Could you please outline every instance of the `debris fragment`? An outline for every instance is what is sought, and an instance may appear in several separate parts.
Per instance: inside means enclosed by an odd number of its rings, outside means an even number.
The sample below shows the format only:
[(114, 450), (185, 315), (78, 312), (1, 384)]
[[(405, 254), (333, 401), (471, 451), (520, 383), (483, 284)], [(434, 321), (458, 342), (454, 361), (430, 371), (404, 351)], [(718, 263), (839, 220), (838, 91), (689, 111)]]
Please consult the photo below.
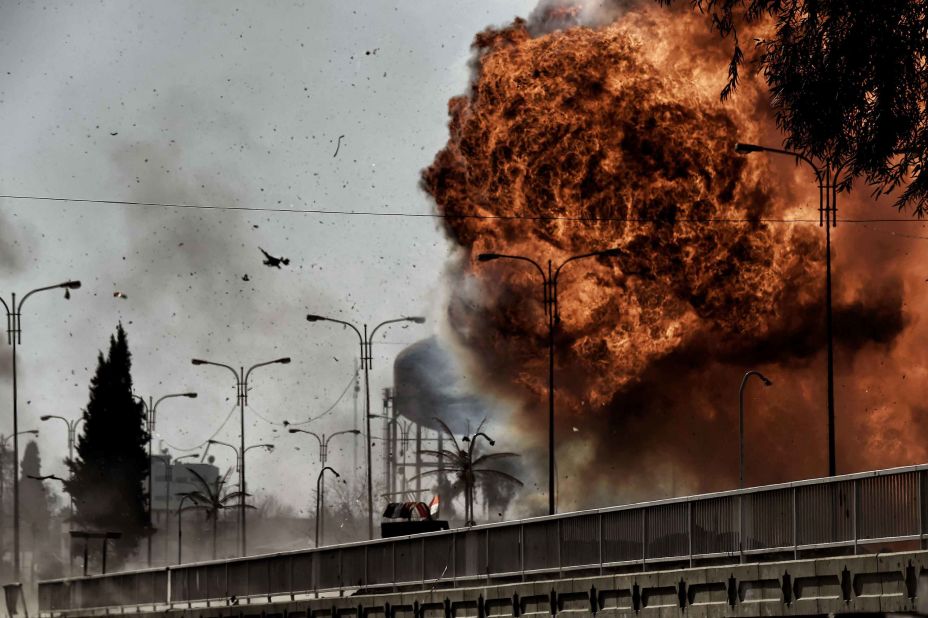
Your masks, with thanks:
[(346, 136), (342, 135), (339, 135), (338, 137), (336, 150), (334, 154), (333, 153), (333, 158), (336, 157), (339, 151), (341, 140)]
[(261, 248), (259, 246), (259, 249), (265, 257), (263, 264), (269, 267), (275, 267), (279, 269), (281, 268), (281, 265), (289, 265), (290, 261), (288, 258), (280, 257), (275, 257), (271, 255)]

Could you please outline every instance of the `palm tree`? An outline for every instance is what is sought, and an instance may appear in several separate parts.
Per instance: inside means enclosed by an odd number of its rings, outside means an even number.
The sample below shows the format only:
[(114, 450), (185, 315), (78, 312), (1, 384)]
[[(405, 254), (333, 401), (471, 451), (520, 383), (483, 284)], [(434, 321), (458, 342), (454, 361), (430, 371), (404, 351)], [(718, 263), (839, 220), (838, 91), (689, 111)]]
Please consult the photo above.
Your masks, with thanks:
[(450, 473), (455, 479), (452, 485), (455, 494), (463, 489), (465, 498), (465, 525), (474, 525), (474, 493), (477, 482), (487, 482), (491, 480), (510, 482), (522, 486), (522, 481), (510, 474), (501, 470), (485, 467), (490, 462), (520, 456), (519, 454), (511, 452), (480, 454), (477, 445), (477, 437), (481, 435), (492, 445), (496, 444), (482, 432), (486, 419), (482, 421), (472, 436), (462, 437), (463, 448), (446, 423), (436, 417), (434, 420), (441, 426), (443, 432), (450, 440), (454, 447), (453, 451), (445, 449), (439, 451), (421, 450), (422, 454), (436, 456), (441, 463), (439, 467), (414, 476), (411, 480), (428, 475), (437, 475)]
[[(231, 469), (227, 470), (224, 475), (216, 477), (212, 484), (194, 469), (188, 467), (189, 471), (195, 476), (195, 484), (199, 487), (195, 491), (177, 495), (189, 497), (193, 504), (183, 510), (199, 510), (204, 512), (207, 520), (212, 522), (212, 558), (217, 559), (217, 540), (218, 520), (220, 512), (237, 504), (241, 496), (241, 491), (227, 492), (225, 488)], [(255, 508), (250, 505), (246, 505), (246, 508)]]

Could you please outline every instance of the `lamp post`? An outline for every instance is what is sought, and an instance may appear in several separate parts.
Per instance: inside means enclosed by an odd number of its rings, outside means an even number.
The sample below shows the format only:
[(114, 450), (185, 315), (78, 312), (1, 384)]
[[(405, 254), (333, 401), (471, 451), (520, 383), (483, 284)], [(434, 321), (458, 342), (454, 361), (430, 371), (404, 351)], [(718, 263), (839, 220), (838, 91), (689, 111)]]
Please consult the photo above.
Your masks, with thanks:
[(322, 519), (324, 516), (320, 508), (323, 475), (327, 470), (332, 472), (338, 479), (340, 476), (333, 468), (326, 466), (321, 469), (317, 479), (316, 510), (315, 546), (319, 548), (320, 536), (320, 530), (322, 527)]
[(797, 152), (754, 144), (736, 143), (734, 149), (738, 154), (748, 154), (758, 152), (764, 152), (794, 157), (798, 161), (803, 161), (813, 170), (819, 188), (819, 204), (820, 226), (825, 228), (826, 253), (826, 286), (825, 295), (826, 317), (827, 369), (827, 421), (828, 443), (828, 476), (836, 476), (836, 449), (834, 395), (834, 366), (832, 296), (831, 240), (831, 228), (836, 227), (838, 189), (848, 178), (839, 178), (850, 160), (835, 164), (828, 161), (820, 161), (818, 165), (809, 158)]
[(624, 253), (618, 247), (604, 250), (586, 253), (569, 257), (554, 268), (550, 259), (547, 263), (547, 273), (537, 261), (524, 256), (490, 253), (478, 254), (478, 262), (487, 262), (500, 259), (518, 260), (529, 263), (537, 269), (541, 276), (543, 284), (543, 305), (547, 320), (549, 365), (548, 378), (549, 427), (548, 454), (548, 473), (549, 515), (556, 514), (555, 473), (555, 383), (554, 379), (555, 335), (560, 322), (557, 293), (559, 276), (564, 266), (577, 260), (595, 257), (621, 257)]
[(177, 398), (197, 398), (197, 392), (178, 393), (166, 394), (155, 400), (150, 396), (147, 401), (141, 396), (133, 393), (134, 398), (141, 403), (146, 413), (148, 436), (148, 449), (149, 473), (147, 514), (149, 528), (147, 536), (147, 566), (152, 567), (152, 535), (154, 530), (152, 524), (152, 512), (153, 490), (154, 486), (153, 479), (152, 445), (156, 424), (156, 414), (159, 404), (166, 399)]
[(169, 515), (172, 499), (171, 487), (173, 480), (174, 467), (184, 458), (194, 458), (199, 456), (199, 453), (190, 453), (173, 458), (173, 463), (165, 465), (167, 474), (165, 492), (165, 524), (163, 553), (165, 557), (165, 562), (168, 562), (170, 532), (169, 521), (170, 523)]
[(192, 359), (192, 365), (210, 365), (225, 368), (232, 372), (236, 379), (237, 397), (240, 410), (240, 442), (241, 462), (239, 468), (240, 502), (240, 524), (241, 556), (247, 555), (247, 533), (245, 497), (246, 486), (245, 481), (245, 464), (244, 460), (245, 442), (245, 408), (247, 404), (248, 390), (248, 380), (252, 371), (258, 368), (274, 364), (288, 364), (292, 361), (288, 356), (274, 360), (255, 364), (246, 370), (241, 366), (237, 372), (232, 366), (206, 360)]
[(240, 512), (240, 523), (241, 547), (243, 557), (247, 547), (245, 540), (246, 528), (245, 522), (246, 502), (246, 489), (244, 473), (245, 463), (245, 454), (250, 450), (254, 448), (264, 448), (270, 452), (274, 450), (274, 445), (266, 443), (250, 445), (245, 448), (243, 443), (241, 449), (231, 444), (213, 439), (207, 441), (208, 445), (217, 444), (232, 449), (236, 456), (237, 465), (239, 472), (239, 486), (240, 498), (239, 502)]
[[(85, 420), (83, 416), (73, 420), (70, 420), (62, 416), (54, 415), (44, 415), (40, 417), (40, 421), (48, 421), (52, 419), (58, 419), (66, 423), (67, 429), (68, 457), (69, 461), (73, 461), (74, 457), (73, 452), (76, 439), (76, 431), (79, 424)], [(69, 513), (72, 518), (74, 514), (74, 502), (69, 493)]]
[(11, 302), (7, 303), (1, 296), (0, 303), (5, 308), (7, 323), (7, 339), (12, 348), (13, 435), (14, 453), (13, 487), (14, 493), (14, 576), (19, 580), (20, 570), (20, 535), (19, 478), (18, 417), (17, 347), (21, 344), (21, 318), (22, 306), (29, 297), (38, 292), (56, 289), (65, 289), (65, 298), (70, 298), (70, 290), (75, 290), (81, 287), (81, 281), (68, 281), (57, 284), (34, 289), (26, 293), (17, 304), (15, 292), (11, 296)]
[(755, 376), (762, 381), (766, 388), (771, 386), (772, 382), (761, 373), (755, 370), (749, 370), (744, 374), (739, 391), (739, 489), (744, 489), (744, 464), (745, 460), (744, 453), (744, 392), (745, 386), (751, 376)]
[[(472, 469), (465, 474), (466, 488), (467, 494), (465, 504), (465, 510), (469, 512), (465, 514), (466, 525), (475, 525), (474, 506), (474, 494), (475, 476)], [(495, 441), (483, 432), (478, 432), (471, 436), (466, 436), (462, 437), (462, 442), (472, 442), (471, 447), (468, 451), (468, 465), (472, 466), (473, 462), (470, 458), (470, 454), (475, 446), (478, 438), (483, 437), (491, 446), (495, 446)]]
[[(403, 423), (398, 417), (394, 417), (384, 414), (371, 414), (371, 418), (378, 418), (384, 420), (386, 438), (385, 443), (385, 469), (384, 474), (386, 485), (386, 490), (389, 495), (400, 495), (405, 492), (396, 491), (395, 483), (397, 475), (396, 471), (399, 467), (404, 480), (403, 490), (405, 490), (405, 448), (409, 441), (409, 432), (413, 425), (411, 421)], [(403, 459), (402, 466), (398, 463), (395, 449), (396, 443), (403, 444)], [(393, 452), (393, 471), (390, 470), (390, 452)], [(392, 425), (393, 431), (389, 430)]]
[[(321, 437), (314, 432), (297, 428), (289, 428), (289, 434), (301, 433), (311, 435), (316, 439), (319, 445), (319, 453), (320, 465), (324, 468), (326, 467), (329, 441), (336, 436), (347, 434), (358, 435), (362, 433), (355, 429), (338, 431), (328, 436), (323, 433)], [(318, 547), (320, 535), (324, 541), (324, 525), (319, 524), (318, 515), (318, 505), (317, 508), (316, 543)], [(317, 505), (320, 500), (324, 510), (324, 494), (320, 497), (317, 493)], [(324, 492), (324, 484), (320, 490)]]
[(184, 502), (189, 499), (191, 499), (191, 494), (183, 494), (180, 500), (177, 512), (177, 564), (182, 564), (182, 514)]
[(365, 417), (366, 427), (364, 435), (366, 436), (367, 478), (368, 520), (369, 538), (373, 540), (373, 508), (371, 435), (370, 416), (371, 412), (369, 374), (373, 361), (372, 346), (374, 336), (379, 328), (395, 323), (406, 322), (421, 324), (425, 323), (425, 318), (417, 316), (393, 319), (382, 322), (374, 327), (368, 334), (368, 324), (363, 324), (363, 332), (349, 322), (317, 315), (309, 314), (306, 319), (310, 322), (326, 321), (336, 323), (351, 328), (358, 336), (361, 348), (361, 360), (364, 371), (365, 385)]

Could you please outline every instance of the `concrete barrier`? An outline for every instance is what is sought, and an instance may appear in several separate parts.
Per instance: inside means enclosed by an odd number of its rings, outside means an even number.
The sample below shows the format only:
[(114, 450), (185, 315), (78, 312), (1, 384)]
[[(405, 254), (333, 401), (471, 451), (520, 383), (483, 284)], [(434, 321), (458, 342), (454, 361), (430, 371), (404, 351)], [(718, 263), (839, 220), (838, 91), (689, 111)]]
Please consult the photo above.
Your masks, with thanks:
[(561, 615), (565, 618), (596, 616), (603, 618), (722, 618), (855, 614), (928, 613), (928, 550), (879, 555), (853, 556), (682, 569), (443, 589), (429, 588), (391, 592), (283, 600), (257, 597), (190, 607), (185, 604), (107, 608), (45, 613), (46, 618), (96, 618), (129, 612), (141, 618), (536, 618)]

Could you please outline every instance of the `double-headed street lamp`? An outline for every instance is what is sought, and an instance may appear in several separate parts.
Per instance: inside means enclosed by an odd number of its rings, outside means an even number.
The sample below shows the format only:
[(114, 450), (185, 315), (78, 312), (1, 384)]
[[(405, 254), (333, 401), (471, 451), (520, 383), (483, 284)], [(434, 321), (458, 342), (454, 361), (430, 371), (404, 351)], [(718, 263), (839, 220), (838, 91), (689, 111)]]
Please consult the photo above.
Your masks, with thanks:
[[(328, 444), (330, 440), (336, 436), (348, 434), (357, 435), (362, 433), (358, 430), (354, 429), (338, 431), (328, 436), (325, 434), (320, 435), (312, 431), (296, 428), (289, 428), (289, 434), (301, 433), (311, 435), (317, 440), (319, 447), (319, 455), (320, 465), (324, 468), (326, 467), (328, 452)], [(324, 541), (324, 524), (320, 523), (319, 516), (319, 502), (324, 510), (324, 484), (320, 489), (317, 482), (317, 512), (316, 535), (316, 544), (318, 547), (320, 536)]]
[(327, 470), (332, 472), (336, 478), (340, 478), (340, 475), (332, 468), (328, 466), (324, 466), (320, 471), (317, 478), (316, 511), (315, 547), (319, 547), (320, 541), (320, 531), (322, 528), (322, 520), (324, 516), (322, 509), (324, 509), (324, 503), (321, 504), (323, 487), (323, 478), (324, 474)]
[(751, 376), (757, 377), (767, 387), (772, 386), (772, 381), (756, 370), (749, 370), (744, 374), (739, 391), (739, 489), (744, 489), (744, 464), (745, 460), (744, 451), (744, 429), (745, 425), (744, 420), (744, 392), (745, 386)]
[(48, 421), (52, 419), (58, 419), (66, 423), (67, 429), (67, 442), (68, 446), (69, 460), (73, 460), (74, 456), (73, 451), (76, 440), (76, 431), (79, 424), (85, 421), (84, 417), (82, 416), (76, 419), (70, 420), (62, 416), (54, 415), (43, 415), (39, 417), (41, 421)]
[(368, 324), (363, 324), (363, 332), (349, 322), (317, 315), (309, 314), (306, 319), (310, 322), (327, 321), (343, 325), (352, 329), (358, 336), (361, 347), (361, 360), (365, 378), (365, 407), (367, 471), (367, 486), (369, 538), (374, 539), (373, 526), (372, 460), (371, 447), (371, 431), (370, 416), (371, 412), (369, 374), (373, 361), (372, 346), (374, 336), (379, 328), (395, 323), (406, 322), (421, 324), (425, 323), (425, 318), (417, 316), (405, 317), (384, 321), (373, 328), (368, 334)]
[(18, 347), (21, 343), (21, 313), (23, 304), (32, 295), (39, 292), (57, 289), (65, 289), (65, 297), (70, 299), (70, 290), (75, 290), (81, 287), (81, 281), (66, 281), (66, 282), (34, 289), (25, 294), (17, 304), (16, 293), (12, 294), (10, 304), (0, 297), (0, 303), (5, 309), (7, 321), (7, 339), (12, 348), (13, 433), (14, 453), (13, 487), (14, 491), (14, 575), (18, 580), (20, 572), (20, 542), (19, 473), (18, 424), (17, 352)]
[(831, 228), (836, 227), (837, 217), (837, 190), (848, 180), (847, 176), (840, 178), (850, 160), (835, 164), (828, 161), (821, 161), (819, 165), (800, 153), (792, 151), (747, 143), (735, 143), (734, 151), (740, 154), (748, 154), (758, 152), (764, 152), (794, 157), (798, 161), (803, 161), (813, 170), (819, 189), (819, 204), (820, 226), (825, 227), (826, 251), (826, 288), (825, 293), (826, 315), (827, 369), (827, 420), (828, 442), (828, 476), (836, 476), (836, 453), (834, 383), (833, 325), (832, 304), (831, 233)]
[(547, 272), (537, 261), (524, 256), (490, 253), (478, 254), (478, 262), (487, 262), (500, 259), (518, 260), (529, 263), (537, 269), (541, 276), (543, 284), (543, 301), (544, 311), (547, 319), (549, 364), (548, 387), (549, 410), (548, 479), (549, 515), (556, 514), (555, 473), (555, 384), (554, 380), (555, 352), (555, 335), (560, 322), (558, 307), (558, 281), (561, 271), (567, 264), (582, 259), (596, 257), (621, 257), (624, 253), (622, 249), (611, 248), (604, 250), (576, 255), (568, 258), (554, 268), (550, 259), (547, 263)]
[(163, 395), (155, 401), (150, 395), (148, 400), (137, 394), (133, 394), (133, 398), (141, 403), (146, 413), (148, 436), (148, 452), (149, 470), (148, 497), (147, 512), (149, 527), (147, 538), (147, 563), (150, 568), (152, 564), (152, 535), (153, 531), (152, 520), (153, 485), (153, 467), (152, 446), (156, 423), (156, 414), (158, 406), (163, 400), (174, 398), (197, 398), (197, 392), (186, 392)]
[(255, 364), (246, 370), (242, 367), (237, 371), (230, 365), (199, 359), (192, 359), (192, 365), (210, 365), (225, 368), (232, 372), (236, 379), (237, 397), (240, 410), (240, 442), (241, 462), (239, 467), (240, 503), (240, 523), (241, 555), (245, 557), (247, 550), (247, 533), (245, 493), (246, 489), (244, 453), (246, 449), (245, 444), (245, 408), (247, 404), (248, 390), (248, 380), (252, 371), (258, 368), (274, 364), (288, 364), (292, 361), (288, 356), (274, 360)]
[(461, 442), (470, 443), (470, 448), (463, 453), (467, 456), (467, 464), (472, 468), (465, 475), (466, 488), (467, 493), (465, 503), (465, 525), (476, 525), (474, 510), (475, 490), (475, 474), (472, 467), (473, 461), (470, 456), (476, 446), (477, 439), (483, 437), (491, 446), (495, 446), (495, 441), (483, 432), (478, 432), (470, 436), (464, 435)]
[(274, 445), (266, 443), (250, 445), (246, 447), (242, 444), (240, 449), (231, 444), (213, 439), (208, 439), (208, 445), (214, 444), (228, 447), (233, 450), (236, 456), (237, 466), (239, 473), (239, 499), (240, 532), (242, 556), (245, 556), (247, 547), (245, 536), (247, 532), (246, 519), (246, 490), (244, 470), (245, 468), (245, 454), (250, 450), (256, 448), (263, 448), (270, 452), (274, 450)]

